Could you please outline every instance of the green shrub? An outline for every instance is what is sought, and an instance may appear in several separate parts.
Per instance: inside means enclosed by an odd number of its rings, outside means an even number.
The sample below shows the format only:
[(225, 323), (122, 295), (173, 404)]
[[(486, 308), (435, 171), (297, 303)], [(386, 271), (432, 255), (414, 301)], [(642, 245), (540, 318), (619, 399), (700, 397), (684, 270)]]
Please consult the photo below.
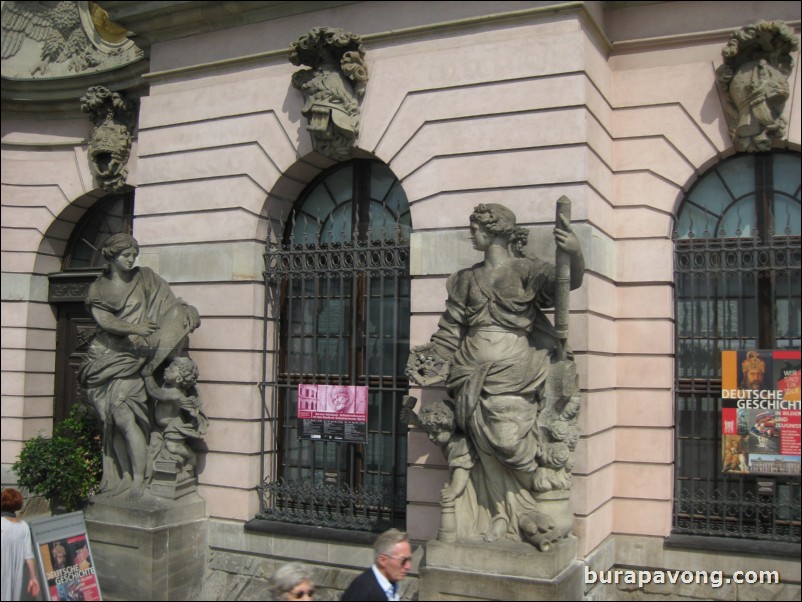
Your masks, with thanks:
[(34, 494), (45, 498), (53, 509), (62, 504), (66, 512), (78, 510), (90, 495), (95, 493), (100, 481), (102, 469), (102, 447), (99, 421), (90, 407), (77, 402), (63, 421), (55, 425), (52, 438), (37, 436), (24, 443), (19, 459), (12, 467), (18, 477), (18, 484)]

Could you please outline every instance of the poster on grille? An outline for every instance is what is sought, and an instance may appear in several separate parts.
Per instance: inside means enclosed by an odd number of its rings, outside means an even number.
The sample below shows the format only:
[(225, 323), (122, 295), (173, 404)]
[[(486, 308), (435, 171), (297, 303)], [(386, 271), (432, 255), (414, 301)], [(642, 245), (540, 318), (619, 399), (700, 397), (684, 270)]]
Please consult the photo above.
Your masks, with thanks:
[(774, 475), (789, 474), (800, 475), (800, 417), (801, 413), (800, 390), (800, 350), (733, 350), (722, 352), (722, 472), (729, 473)]
[(306, 439), (344, 442), (351, 443), (366, 443), (368, 387), (361, 386), (299, 384), (297, 414), (299, 421), (299, 438)]
[(82, 512), (73, 513), (29, 521), (39, 566), (44, 577), (42, 590), (46, 600), (61, 601), (94, 601), (102, 599)]

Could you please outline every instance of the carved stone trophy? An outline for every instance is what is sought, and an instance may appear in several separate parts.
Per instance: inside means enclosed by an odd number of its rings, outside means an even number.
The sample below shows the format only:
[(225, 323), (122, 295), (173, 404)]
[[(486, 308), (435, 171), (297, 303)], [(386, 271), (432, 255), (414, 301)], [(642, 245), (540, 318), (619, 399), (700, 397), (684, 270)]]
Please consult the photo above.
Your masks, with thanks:
[[(554, 595), (555, 588), (572, 591), (580, 586), (575, 560), (576, 543), (570, 532), (574, 521), (569, 501), (574, 451), (578, 440), (579, 391), (575, 364), (567, 346), (569, 290), (581, 286), (585, 264), (579, 243), (570, 226), (570, 202), (565, 196), (558, 201), (554, 236), (557, 247), (555, 264), (525, 255), (529, 231), (516, 225), (515, 214), (502, 204), (478, 205), (470, 217), (472, 245), (484, 254), (484, 261), (449, 276), (447, 306), (429, 343), (412, 349), (406, 371), (412, 381), (420, 386), (444, 385), (450, 398), (425, 405), (418, 416), (413, 413), (414, 399), (406, 399), (401, 418), (423, 429), (432, 441), (441, 446), (449, 464), (450, 479), (441, 492), (442, 520), (437, 542), (427, 543), (427, 566), (421, 581), (421, 596), (432, 600), (461, 589), (468, 595), (502, 599), (536, 599)], [(526, 584), (513, 593), (492, 589), (504, 585), (500, 575), (512, 576)], [(542, 310), (553, 306), (556, 312), (553, 326)], [(470, 588), (487, 588), (481, 595)], [(484, 581), (471, 577), (483, 572)]]
[(120, 192), (125, 188), (128, 171), (127, 167), (132, 141), (132, 134), (134, 127), (134, 109), (122, 94), (110, 90), (102, 86), (91, 86), (80, 100), (82, 111), (89, 114), (94, 127), (89, 138), (89, 164), (92, 172), (103, 190), (110, 192)]
[(292, 85), (301, 91), (305, 102), (300, 112), (308, 119), (307, 129), (311, 136), (314, 149), (327, 157), (339, 161), (350, 157), (358, 134), (360, 117), (359, 102), (364, 94), (368, 78), (367, 66), (364, 60), (365, 50), (358, 35), (334, 28), (315, 27), (290, 45), (289, 61), (295, 65), (304, 65), (309, 67), (293, 73)]
[(729, 42), (722, 51), (723, 63), (716, 71), (717, 82), (724, 98), (726, 118), (735, 148), (740, 151), (753, 152), (762, 152), (771, 150), (773, 142), (785, 136), (788, 122), (783, 115), (786, 102), (790, 95), (789, 77), (793, 66), (792, 52), (799, 49), (799, 40), (785, 23), (778, 21), (758, 21), (733, 32)]

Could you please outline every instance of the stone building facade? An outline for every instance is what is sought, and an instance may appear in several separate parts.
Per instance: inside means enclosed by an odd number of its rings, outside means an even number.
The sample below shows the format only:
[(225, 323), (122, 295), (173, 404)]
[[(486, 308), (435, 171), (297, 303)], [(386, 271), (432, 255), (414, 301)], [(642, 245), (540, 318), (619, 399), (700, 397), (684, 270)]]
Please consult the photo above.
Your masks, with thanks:
[[(752, 587), (757, 596), (799, 594), (799, 476), (779, 483), (796, 507), (795, 534), (782, 539), (680, 535), (678, 458), (682, 448), (677, 368), (679, 336), (675, 250), (685, 200), (707, 173), (750, 152), (736, 149), (727, 119), (727, 92), (717, 86), (717, 69), (732, 31), (761, 20), (782, 21), (798, 37), (801, 13), (797, 2), (718, 3), (710, 2), (392, 2), (334, 2), (319, 3), (217, 2), (172, 3), (98, 2), (138, 48), (120, 66), (62, 74), (3, 72), (2, 167), (2, 457), (4, 483), (25, 439), (52, 427), (68, 370), (58, 368), (68, 311), (53, 298), (60, 277), (81, 272), (66, 261), (77, 253), (74, 233), (104, 199), (125, 199), (141, 249), (140, 264), (154, 269), (201, 313), (202, 325), (189, 339), (210, 426), (199, 471), (200, 495), (206, 500), (210, 561), (219, 581), (257, 576), (278, 560), (296, 558), (317, 564), (332, 590), (372, 558), (363, 538), (330, 540), (265, 519), (259, 484), (282, 477), (280, 421), (273, 420), (284, 333), (275, 331), (286, 306), (272, 298), (265, 276), (265, 251), (287, 233), (288, 216), (341, 166), (367, 165), (398, 183), (407, 201), (409, 270), (408, 335), (393, 335), (402, 347), (427, 341), (444, 307), (446, 276), (479, 260), (468, 240), (468, 215), (478, 203), (504, 203), (531, 232), (529, 249), (547, 258), (553, 254), (554, 201), (564, 194), (573, 200), (573, 222), (588, 264), (583, 287), (572, 294), (570, 342), (578, 361), (583, 408), (572, 498), (580, 558), (595, 570), (619, 566), (668, 569), (779, 570), (783, 586), (674, 587), (673, 594), (734, 598), (737, 587)], [(331, 157), (315, 146), (287, 50), (301, 36), (322, 25), (361, 35), (368, 75), (350, 155)], [(393, 451), (407, 455), (393, 487), (404, 496), (395, 517), (417, 543), (435, 538), (439, 524), (439, 492), (448, 474), (440, 451), (414, 428)], [(107, 184), (92, 161), (92, 123), (79, 104), (90, 85), (121, 93), (136, 108), (123, 186)], [(759, 156), (783, 156), (798, 167), (800, 146), (800, 79), (797, 43), (787, 80), (791, 91), (780, 111), (788, 124)], [(799, 170), (788, 198), (790, 235), (799, 237)], [(787, 346), (799, 349), (799, 297), (785, 293), (796, 330)], [(588, 596), (612, 596), (609, 590), (588, 584)], [(797, 558), (782, 555), (785, 544), (796, 546)]]

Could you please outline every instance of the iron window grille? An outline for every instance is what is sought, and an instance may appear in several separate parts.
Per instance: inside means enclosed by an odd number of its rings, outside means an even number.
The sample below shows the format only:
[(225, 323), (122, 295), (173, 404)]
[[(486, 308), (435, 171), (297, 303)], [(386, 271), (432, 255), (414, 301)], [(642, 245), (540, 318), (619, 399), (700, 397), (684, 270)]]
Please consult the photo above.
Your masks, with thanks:
[[(404, 527), (406, 507), (407, 428), (398, 420), (402, 397), (409, 392), (404, 369), (409, 347), (409, 235), (411, 224), (407, 199), (398, 181), (384, 164), (375, 161), (355, 160), (323, 173), (302, 195), (277, 235), (269, 237), (265, 256), (266, 315), (270, 316), (273, 347), (265, 352), (266, 376), (263, 383), (265, 457), (259, 518), (299, 524), (378, 532), (393, 526)], [(358, 444), (302, 439), (298, 438), (297, 391), (299, 384), (368, 386), (367, 444)]]
[(798, 154), (738, 155), (716, 166), (701, 179), (688, 194), (679, 212), (675, 237), (676, 394), (675, 419), (676, 445), (673, 533), (800, 543), (800, 474), (764, 476), (722, 473), (721, 412), (721, 351), (744, 349), (800, 349), (800, 162)]

